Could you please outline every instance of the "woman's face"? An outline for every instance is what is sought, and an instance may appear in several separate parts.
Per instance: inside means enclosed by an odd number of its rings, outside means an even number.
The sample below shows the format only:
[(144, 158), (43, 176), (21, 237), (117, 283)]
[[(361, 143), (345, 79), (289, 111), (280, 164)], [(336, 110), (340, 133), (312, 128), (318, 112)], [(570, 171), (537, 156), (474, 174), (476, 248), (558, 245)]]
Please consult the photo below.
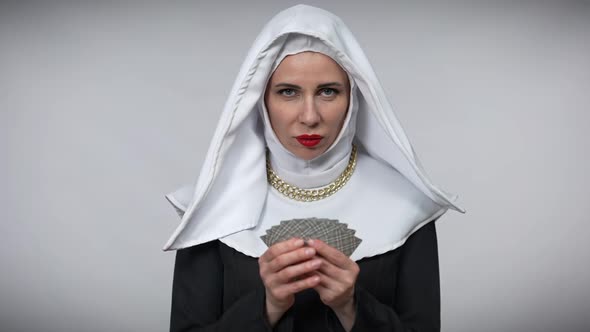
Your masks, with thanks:
[(305, 160), (310, 160), (320, 155), (328, 149), (338, 136), (346, 116), (350, 94), (350, 87), (347, 74), (333, 59), (323, 54), (314, 52), (304, 52), (285, 57), (272, 75), (267, 86), (265, 94), (265, 102), (272, 128), (278, 139), (285, 148), (296, 156)]

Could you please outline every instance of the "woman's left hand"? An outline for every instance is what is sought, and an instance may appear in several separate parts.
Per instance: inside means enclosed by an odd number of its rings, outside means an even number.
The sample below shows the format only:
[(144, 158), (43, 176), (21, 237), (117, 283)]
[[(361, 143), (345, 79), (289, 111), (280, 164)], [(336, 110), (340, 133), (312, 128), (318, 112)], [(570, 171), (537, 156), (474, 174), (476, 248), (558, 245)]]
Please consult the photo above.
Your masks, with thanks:
[(316, 254), (322, 261), (320, 268), (314, 273), (320, 276), (320, 284), (314, 288), (318, 293), (323, 303), (330, 307), (335, 312), (344, 328), (348, 331), (351, 329), (355, 319), (355, 305), (354, 300), (355, 284), (360, 270), (357, 263), (338, 250), (317, 239), (307, 240), (307, 244), (316, 250)]

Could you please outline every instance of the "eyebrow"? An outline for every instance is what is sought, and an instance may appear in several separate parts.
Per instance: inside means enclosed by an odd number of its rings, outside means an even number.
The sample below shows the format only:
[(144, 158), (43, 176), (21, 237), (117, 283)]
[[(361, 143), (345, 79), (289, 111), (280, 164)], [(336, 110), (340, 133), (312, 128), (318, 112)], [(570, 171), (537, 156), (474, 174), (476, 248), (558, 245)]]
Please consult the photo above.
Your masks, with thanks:
[[(318, 85), (318, 88), (323, 88), (336, 86), (341, 87), (343, 87), (343, 84), (338, 82), (327, 82), (329, 83), (325, 83)], [(301, 89), (301, 87), (297, 85), (288, 83), (279, 83), (274, 86), (276, 87), (283, 87), (297, 89)]]

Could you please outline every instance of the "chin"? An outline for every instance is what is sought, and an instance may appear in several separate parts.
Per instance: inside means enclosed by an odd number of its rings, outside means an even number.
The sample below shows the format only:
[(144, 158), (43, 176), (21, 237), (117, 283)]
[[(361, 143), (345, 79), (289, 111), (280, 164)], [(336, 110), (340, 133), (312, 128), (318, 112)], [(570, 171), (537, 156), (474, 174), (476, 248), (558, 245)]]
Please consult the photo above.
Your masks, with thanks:
[(317, 147), (311, 148), (303, 147), (298, 149), (296, 150), (298, 151), (292, 151), (293, 154), (299, 158), (303, 159), (304, 160), (311, 160), (319, 156), (324, 153), (327, 149), (323, 147)]

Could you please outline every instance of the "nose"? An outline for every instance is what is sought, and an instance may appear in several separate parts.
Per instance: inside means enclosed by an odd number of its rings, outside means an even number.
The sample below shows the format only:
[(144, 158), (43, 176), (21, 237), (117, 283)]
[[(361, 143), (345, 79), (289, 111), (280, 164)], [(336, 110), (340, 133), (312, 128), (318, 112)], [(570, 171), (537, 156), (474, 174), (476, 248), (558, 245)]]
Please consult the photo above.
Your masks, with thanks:
[(317, 126), (320, 121), (320, 115), (317, 106), (313, 97), (309, 98), (304, 98), (303, 103), (299, 116), (299, 122), (309, 127), (313, 127)]

